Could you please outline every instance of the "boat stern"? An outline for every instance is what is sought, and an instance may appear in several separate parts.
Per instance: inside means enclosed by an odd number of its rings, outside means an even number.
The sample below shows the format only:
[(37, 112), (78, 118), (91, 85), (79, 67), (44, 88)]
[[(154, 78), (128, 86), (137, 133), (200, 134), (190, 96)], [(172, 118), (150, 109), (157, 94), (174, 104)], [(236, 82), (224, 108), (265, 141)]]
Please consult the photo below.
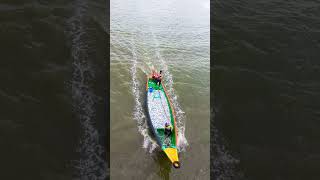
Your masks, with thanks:
[(163, 150), (170, 160), (175, 168), (179, 168), (180, 166), (179, 160), (178, 157), (178, 152), (176, 148), (166, 148)]

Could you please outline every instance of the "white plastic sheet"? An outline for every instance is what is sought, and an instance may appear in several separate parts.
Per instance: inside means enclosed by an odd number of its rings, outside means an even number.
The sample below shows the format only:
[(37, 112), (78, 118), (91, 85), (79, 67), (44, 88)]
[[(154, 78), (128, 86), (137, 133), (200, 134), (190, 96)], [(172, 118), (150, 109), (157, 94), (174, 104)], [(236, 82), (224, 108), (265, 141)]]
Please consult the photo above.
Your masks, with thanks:
[(150, 117), (152, 123), (154, 128), (156, 129), (160, 128), (164, 128), (166, 122), (172, 125), (171, 122), (170, 117), (170, 113), (169, 106), (167, 100), (163, 91), (159, 90), (153, 90), (152, 92), (148, 92), (147, 102), (148, 104), (148, 109)]

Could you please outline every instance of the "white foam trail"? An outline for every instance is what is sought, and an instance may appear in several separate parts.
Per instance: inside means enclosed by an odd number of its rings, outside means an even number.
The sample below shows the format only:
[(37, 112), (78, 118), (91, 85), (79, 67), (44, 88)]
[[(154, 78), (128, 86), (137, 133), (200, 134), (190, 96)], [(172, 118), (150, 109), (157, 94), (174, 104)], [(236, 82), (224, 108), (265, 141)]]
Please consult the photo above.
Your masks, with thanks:
[[(150, 153), (154, 151), (158, 145), (154, 139), (150, 137), (148, 133), (149, 129), (143, 107), (142, 102), (145, 102), (141, 96), (141, 90), (145, 86), (141, 86), (137, 70), (141, 70), (145, 75), (150, 74), (150, 71), (154, 66), (152, 62), (139, 64), (138, 59), (138, 53), (134, 44), (135, 44), (133, 40), (129, 41), (125, 38), (118, 35), (117, 38), (120, 38), (122, 42), (126, 42), (126, 47), (131, 51), (132, 55), (132, 65), (130, 70), (132, 85), (132, 91), (134, 98), (135, 104), (133, 116), (134, 120), (136, 121), (138, 126), (138, 130), (143, 137), (144, 137), (144, 141), (142, 147), (149, 150)], [(152, 35), (155, 42), (157, 44), (155, 53), (157, 58), (156, 59), (160, 61), (161, 69), (164, 70), (165, 82), (166, 88), (167, 86), (168, 93), (171, 98), (174, 109), (176, 115), (178, 132), (178, 147), (179, 151), (184, 151), (188, 144), (187, 140), (185, 136), (185, 126), (184, 122), (185, 118), (185, 114), (182, 110), (178, 102), (177, 97), (173, 89), (173, 79), (171, 74), (169, 73), (167, 64), (162, 57), (158, 49), (159, 45), (152, 31)], [(116, 38), (110, 38), (116, 42), (117, 42)]]
[(140, 85), (139, 81), (137, 77), (137, 69), (138, 59), (137, 52), (136, 50), (133, 42), (131, 42), (132, 62), (131, 72), (132, 82), (132, 91), (135, 102), (135, 104), (133, 116), (134, 120), (137, 122), (138, 126), (138, 130), (143, 137), (144, 137), (143, 148), (148, 149), (149, 147), (149, 152), (152, 153), (154, 149), (158, 146), (156, 141), (151, 138), (148, 133), (149, 129), (147, 123), (146, 117), (144, 112), (143, 109), (142, 103), (143, 101), (141, 97), (140, 89)]
[(178, 150), (181, 151), (185, 151), (186, 147), (188, 146), (188, 142), (185, 136), (185, 123), (184, 123), (186, 118), (185, 113), (182, 109), (178, 101), (178, 97), (173, 88), (173, 79), (172, 75), (169, 71), (169, 69), (167, 63), (161, 55), (160, 51), (159, 50), (159, 43), (152, 29), (150, 28), (151, 29), (151, 33), (156, 47), (155, 48), (155, 52), (156, 58), (159, 62), (160, 68), (163, 72), (164, 74), (163, 78), (164, 80), (165, 86), (171, 99), (175, 113), (176, 117), (176, 125), (178, 129)]
[(220, 137), (219, 133), (216, 127), (213, 126), (213, 146), (212, 144), (214, 151), (213, 155), (214, 157), (210, 160), (213, 161), (213, 172), (214, 176), (217, 180), (230, 179), (234, 179), (235, 177), (242, 178), (242, 173), (238, 171), (237, 170), (238, 165), (239, 167), (240, 160), (232, 156), (232, 155), (223, 144), (224, 139)]
[(74, 179), (85, 180), (93, 179), (100, 180), (106, 179), (107, 175), (107, 165), (103, 155), (105, 152), (104, 147), (101, 146), (99, 142), (99, 135), (97, 130), (95, 127), (95, 105), (98, 99), (91, 88), (90, 83), (94, 78), (95, 74), (90, 65), (90, 62), (88, 58), (88, 44), (86, 40), (87, 36), (87, 31), (85, 30), (85, 26), (82, 21), (83, 17), (87, 10), (87, 6), (86, 1), (82, 1), (76, 1), (75, 8), (76, 10), (73, 17), (69, 19), (70, 31), (69, 30), (71, 41), (71, 53), (73, 62), (72, 64), (73, 72), (71, 86), (72, 90), (73, 108), (79, 119), (81, 127), (81, 137), (78, 149), (77, 150), (80, 154), (80, 159), (75, 161), (76, 174)]

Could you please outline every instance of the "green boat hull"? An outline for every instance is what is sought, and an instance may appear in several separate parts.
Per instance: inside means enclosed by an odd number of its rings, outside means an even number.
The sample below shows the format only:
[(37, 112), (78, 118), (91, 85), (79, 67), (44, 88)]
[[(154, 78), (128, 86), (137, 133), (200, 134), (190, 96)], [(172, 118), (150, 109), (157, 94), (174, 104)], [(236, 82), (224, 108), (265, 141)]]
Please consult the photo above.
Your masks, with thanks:
[[(165, 88), (162, 84), (158, 85), (156, 83), (153, 79), (149, 78), (148, 77), (146, 86), (147, 96), (146, 101), (148, 114), (148, 118), (149, 124), (155, 136), (157, 141), (161, 148), (167, 155), (175, 167), (179, 166), (177, 148), (177, 132), (175, 119), (174, 112), (172, 108), (170, 100), (166, 92)], [(172, 127), (172, 131), (170, 135), (165, 135), (165, 123), (169, 123)]]

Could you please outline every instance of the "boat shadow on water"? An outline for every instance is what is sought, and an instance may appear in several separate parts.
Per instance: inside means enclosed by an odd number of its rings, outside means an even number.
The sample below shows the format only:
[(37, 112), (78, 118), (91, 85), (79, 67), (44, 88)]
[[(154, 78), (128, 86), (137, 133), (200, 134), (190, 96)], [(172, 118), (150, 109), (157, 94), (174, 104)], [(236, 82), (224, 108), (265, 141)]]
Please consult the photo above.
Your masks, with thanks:
[(165, 154), (161, 150), (157, 148), (153, 153), (152, 156), (152, 158), (158, 166), (157, 169), (157, 175), (161, 178), (159, 179), (168, 180), (170, 179), (170, 174), (172, 166), (171, 162), (169, 161), (168, 160)]
[[(172, 163), (169, 161), (167, 156), (159, 146), (156, 148), (155, 148), (151, 155), (151, 157), (154, 161), (156, 165), (156, 169), (157, 169), (156, 173), (161, 180), (169, 180), (172, 167)], [(156, 140), (156, 138), (151, 128), (148, 128), (148, 131), (149, 137), (153, 139), (154, 140)]]
[[(156, 172), (160, 179), (165, 180), (169, 180), (170, 178), (170, 174), (172, 166), (172, 164), (168, 159), (168, 158), (164, 152), (163, 152), (159, 146), (155, 148), (151, 154), (151, 158), (152, 158), (156, 165), (155, 166), (157, 170)], [(149, 137), (153, 139), (154, 140), (156, 140), (156, 138), (151, 128), (148, 128), (148, 131)]]

